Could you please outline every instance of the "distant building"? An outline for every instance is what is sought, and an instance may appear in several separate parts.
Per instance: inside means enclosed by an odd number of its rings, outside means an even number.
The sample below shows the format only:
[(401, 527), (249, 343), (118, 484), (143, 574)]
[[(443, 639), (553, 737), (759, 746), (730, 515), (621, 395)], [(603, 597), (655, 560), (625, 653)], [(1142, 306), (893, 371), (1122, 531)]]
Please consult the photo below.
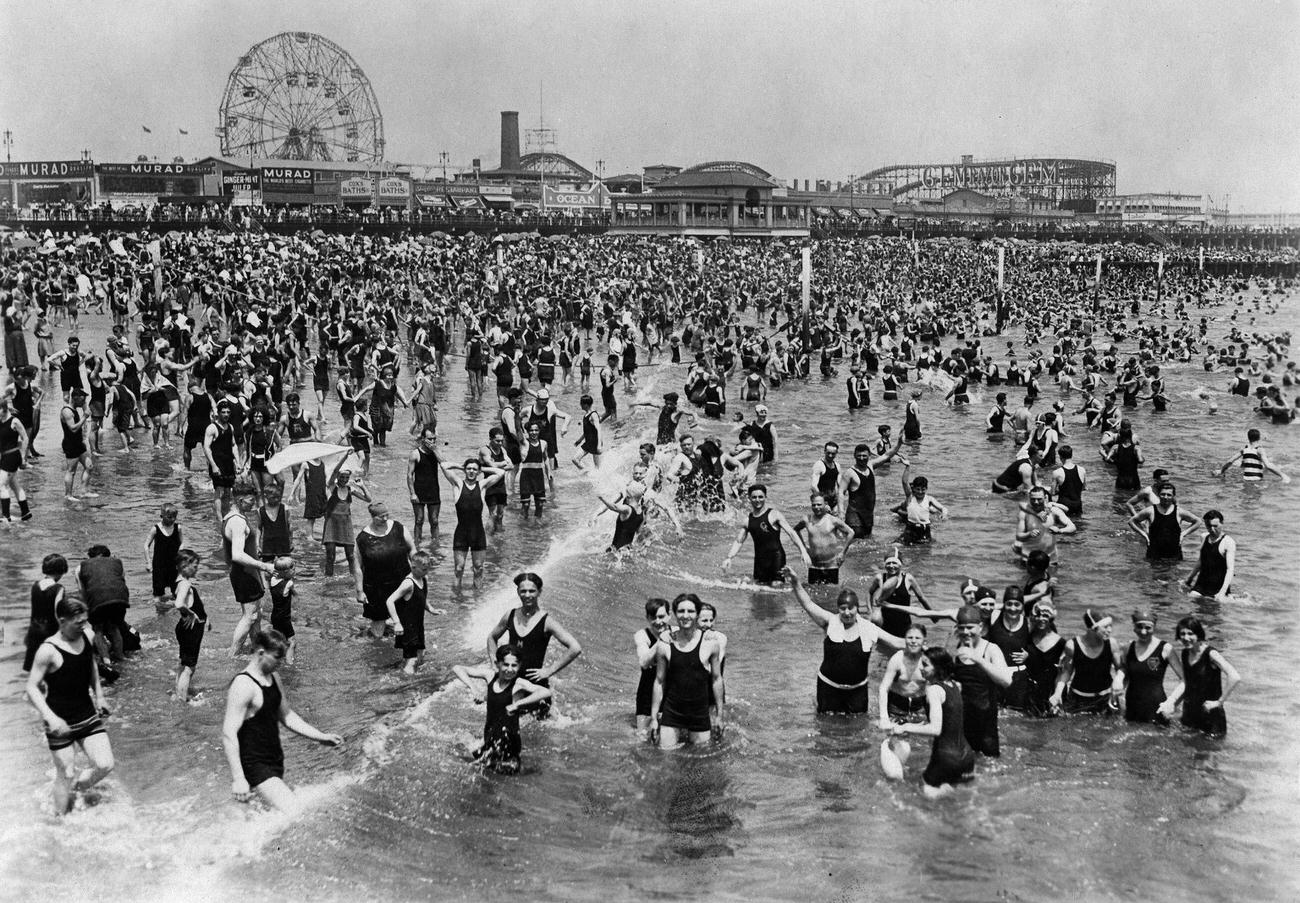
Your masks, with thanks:
[(1117, 220), (1124, 224), (1145, 224), (1222, 225), (1227, 215), (1226, 205), (1219, 204), (1206, 194), (1164, 193), (1144, 193), (1097, 198), (1096, 213), (1099, 219)]
[(1228, 213), (1223, 220), (1223, 225), (1229, 228), (1256, 229), (1300, 229), (1300, 213), (1294, 212), (1277, 212), (1275, 213)]
[(739, 161), (712, 161), (683, 169), (643, 192), (609, 195), (612, 211), (610, 227), (611, 234), (663, 234), (705, 237), (807, 237), (810, 233), (808, 200), (790, 197), (788, 190), (766, 171), (752, 164)]
[(1059, 207), (1090, 213), (1094, 199), (1113, 196), (1115, 192), (1116, 167), (1113, 161), (1062, 157), (1008, 157), (993, 159), (976, 159), (971, 155), (963, 155), (957, 163), (901, 163), (873, 169), (861, 175), (857, 180), (877, 188), (885, 188), (898, 203), (934, 202), (964, 188), (995, 197), (1036, 196), (1050, 199)]

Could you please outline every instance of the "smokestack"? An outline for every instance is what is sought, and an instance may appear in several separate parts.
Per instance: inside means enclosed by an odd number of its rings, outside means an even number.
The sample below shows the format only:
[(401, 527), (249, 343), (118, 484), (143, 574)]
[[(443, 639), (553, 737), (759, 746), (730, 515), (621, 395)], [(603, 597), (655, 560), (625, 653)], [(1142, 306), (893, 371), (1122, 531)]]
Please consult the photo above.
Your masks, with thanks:
[(520, 166), (520, 137), (518, 115), (518, 111), (501, 111), (500, 168), (504, 170), (518, 170)]

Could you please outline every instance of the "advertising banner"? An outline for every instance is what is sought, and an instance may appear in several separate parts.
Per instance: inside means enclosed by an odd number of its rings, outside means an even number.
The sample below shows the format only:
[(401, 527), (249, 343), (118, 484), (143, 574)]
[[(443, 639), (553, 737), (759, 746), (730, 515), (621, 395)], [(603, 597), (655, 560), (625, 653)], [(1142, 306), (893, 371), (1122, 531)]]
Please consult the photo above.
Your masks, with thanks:
[(96, 165), (95, 170), (102, 175), (182, 176), (200, 176), (212, 172), (212, 163), (189, 164), (138, 162), (136, 163), (119, 164), (105, 163)]
[(544, 186), (544, 193), (545, 207), (598, 208), (604, 206), (599, 190), (595, 188), (583, 191), (563, 190), (548, 186)]
[[(49, 182), (33, 181), (18, 181), (18, 205), (23, 206), (35, 203), (78, 202), (86, 202), (90, 200), (89, 182), (61, 181)], [(10, 192), (6, 191), (0, 197), (8, 197)]]
[(352, 177), (339, 182), (339, 196), (344, 201), (368, 201), (373, 198), (375, 185), (373, 179), (362, 177)]
[(411, 183), (405, 179), (397, 178), (385, 178), (378, 181), (378, 199), (380, 203), (392, 205), (407, 205), (411, 197)]
[(66, 177), (91, 178), (94, 174), (94, 164), (89, 161), (65, 161), (33, 162), (13, 161), (11, 162), (0, 162), (0, 179), (46, 179)]
[(221, 174), (222, 195), (232, 196), (241, 193), (246, 194), (251, 191), (260, 190), (261, 186), (261, 178), (259, 173), (255, 171), (228, 171)]
[(262, 167), (261, 172), (262, 189), (267, 192), (294, 194), (313, 194), (315, 180), (313, 170), (308, 168), (288, 167)]

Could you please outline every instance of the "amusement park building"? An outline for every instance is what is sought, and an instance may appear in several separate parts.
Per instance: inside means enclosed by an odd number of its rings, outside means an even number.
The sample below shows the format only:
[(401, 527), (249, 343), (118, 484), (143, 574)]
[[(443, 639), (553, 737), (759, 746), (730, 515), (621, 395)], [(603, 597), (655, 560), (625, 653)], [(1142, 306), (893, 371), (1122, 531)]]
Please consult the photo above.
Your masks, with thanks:
[(1112, 161), (1052, 157), (1012, 158), (977, 160), (971, 155), (963, 155), (959, 162), (942, 164), (896, 164), (878, 168), (865, 173), (856, 180), (863, 188), (885, 186), (896, 202), (905, 203), (940, 200), (955, 191), (967, 189), (993, 197), (1021, 197), (1030, 195), (1045, 198), (1063, 208), (1091, 213), (1096, 199), (1114, 196), (1116, 167)]
[(670, 234), (703, 237), (804, 237), (810, 234), (809, 201), (790, 196), (789, 190), (758, 166), (738, 161), (714, 161), (686, 168), (642, 192), (611, 195), (610, 232), (614, 234)]
[(210, 157), (192, 163), (142, 160), (120, 163), (99, 163), (89, 160), (0, 163), (0, 199), (20, 208), (35, 204), (108, 204), (115, 207), (145, 207), (157, 204), (318, 204), (333, 205), (354, 203), (399, 206), (410, 206), (412, 195), (410, 175), (404, 168), (388, 164)]
[(1097, 213), (1100, 218), (1118, 220), (1125, 224), (1145, 224), (1220, 225), (1225, 224), (1228, 212), (1226, 206), (1218, 204), (1208, 195), (1185, 194), (1167, 192), (1163, 193), (1144, 193), (1100, 198), (1097, 202)]

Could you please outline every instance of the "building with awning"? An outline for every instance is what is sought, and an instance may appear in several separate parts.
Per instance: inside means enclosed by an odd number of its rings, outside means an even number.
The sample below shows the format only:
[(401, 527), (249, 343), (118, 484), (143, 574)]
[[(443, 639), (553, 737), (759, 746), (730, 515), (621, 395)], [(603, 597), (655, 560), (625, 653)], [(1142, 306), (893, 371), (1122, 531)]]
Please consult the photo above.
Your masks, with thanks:
[(32, 204), (64, 203), (87, 203), (96, 199), (95, 163), (89, 160), (65, 160), (61, 161), (0, 161), (0, 199), (17, 207), (25, 207)]
[(206, 167), (204, 193), (225, 195), (236, 205), (252, 203), (296, 206), (409, 207), (412, 203), (411, 177), (408, 168), (389, 163), (228, 158), (224, 157), (208, 157), (196, 164)]
[(610, 229), (611, 234), (667, 234), (722, 237), (804, 237), (810, 235), (810, 206), (807, 200), (790, 197), (786, 188), (760, 167), (741, 161), (713, 161), (686, 168), (642, 192), (610, 195), (611, 212)]

